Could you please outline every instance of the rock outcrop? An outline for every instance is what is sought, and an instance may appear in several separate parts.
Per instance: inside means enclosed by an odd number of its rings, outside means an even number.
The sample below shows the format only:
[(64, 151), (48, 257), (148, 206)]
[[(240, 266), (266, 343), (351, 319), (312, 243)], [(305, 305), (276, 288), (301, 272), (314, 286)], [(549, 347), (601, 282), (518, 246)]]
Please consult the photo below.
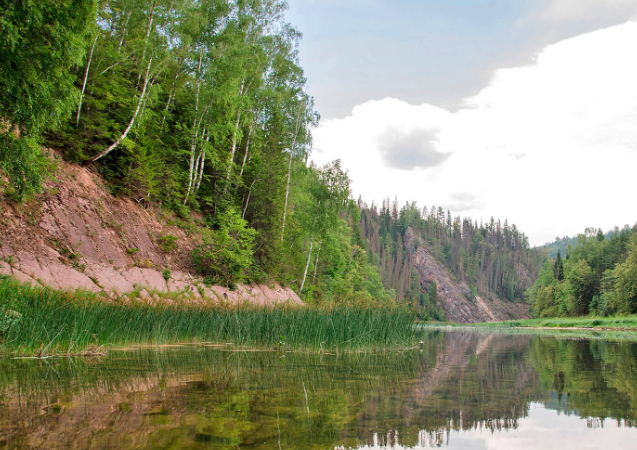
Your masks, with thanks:
[(41, 197), (23, 205), (18, 205), (8, 202), (0, 203), (0, 274), (10, 275), (23, 282), (68, 290), (79, 289), (106, 293), (110, 298), (119, 297), (136, 290), (164, 292), (180, 292), (190, 301), (197, 303), (220, 301), (237, 302), (248, 301), (259, 304), (290, 303), (303, 304), (297, 294), (289, 288), (264, 285), (239, 286), (235, 291), (220, 286), (206, 287), (201, 279), (190, 273), (190, 253), (197, 242), (196, 233), (187, 233), (187, 226), (178, 226), (178, 219), (164, 215), (160, 210), (144, 209), (130, 199), (116, 198), (109, 194), (99, 177), (83, 168), (58, 161), (59, 167), (56, 182), (51, 181)]
[(524, 318), (530, 318), (528, 307), (525, 303), (506, 301), (495, 297), (485, 298), (478, 296), (472, 296), (469, 286), (463, 281), (457, 280), (449, 270), (428, 252), (424, 245), (417, 245), (415, 236), (412, 230), (408, 228), (404, 237), (405, 247), (408, 252), (413, 249), (410, 253), (411, 263), (418, 273), (422, 287), (427, 291), (434, 280), (437, 284), (439, 308), (443, 308), (449, 321), (461, 323), (492, 322)]

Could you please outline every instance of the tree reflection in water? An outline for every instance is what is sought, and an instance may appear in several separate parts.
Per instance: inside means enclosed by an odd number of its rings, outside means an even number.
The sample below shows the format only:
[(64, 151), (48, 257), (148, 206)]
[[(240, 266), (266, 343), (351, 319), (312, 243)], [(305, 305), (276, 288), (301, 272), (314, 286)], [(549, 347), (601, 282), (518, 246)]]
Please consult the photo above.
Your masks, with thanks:
[[(534, 427), (545, 427), (544, 435), (573, 428), (572, 442), (607, 433), (622, 439), (626, 432), (637, 438), (635, 405), (637, 400), (637, 347), (636, 343), (557, 339), (539, 336), (432, 331), (426, 334), (422, 348), (404, 352), (330, 355), (294, 353), (222, 351), (201, 346), (114, 351), (102, 360), (73, 359), (55, 360), (0, 360), (0, 448), (121, 448), (306, 449), (415, 449), (436, 446), (469, 446), (487, 439), (532, 438)], [(596, 435), (583, 435), (579, 427)]]

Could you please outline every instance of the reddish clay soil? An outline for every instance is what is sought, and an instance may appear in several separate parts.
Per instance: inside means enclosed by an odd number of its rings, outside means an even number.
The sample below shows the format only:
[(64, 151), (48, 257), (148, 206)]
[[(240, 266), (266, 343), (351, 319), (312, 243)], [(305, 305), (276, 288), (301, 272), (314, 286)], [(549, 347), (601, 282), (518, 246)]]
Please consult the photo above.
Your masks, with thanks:
[[(149, 292), (178, 292), (184, 301), (201, 304), (211, 304), (219, 301), (236, 302), (248, 301), (263, 305), (286, 303), (303, 304), (297, 294), (289, 288), (264, 284), (240, 286), (235, 291), (219, 286), (206, 287), (200, 278), (191, 274), (190, 253), (199, 239), (194, 225), (189, 234), (178, 225), (179, 221), (158, 209), (148, 209), (127, 198), (116, 198), (110, 194), (99, 177), (87, 169), (56, 159), (57, 170), (41, 196), (24, 204), (16, 204), (6, 200), (0, 200), (0, 274), (10, 275), (21, 281), (36, 285), (68, 290), (79, 289), (103, 293), (112, 299), (118, 298), (128, 300), (127, 293), (141, 289), (140, 299), (153, 303), (160, 297)], [(165, 236), (175, 236), (174, 246), (166, 246)], [(170, 278), (165, 279), (163, 272), (170, 269)]]

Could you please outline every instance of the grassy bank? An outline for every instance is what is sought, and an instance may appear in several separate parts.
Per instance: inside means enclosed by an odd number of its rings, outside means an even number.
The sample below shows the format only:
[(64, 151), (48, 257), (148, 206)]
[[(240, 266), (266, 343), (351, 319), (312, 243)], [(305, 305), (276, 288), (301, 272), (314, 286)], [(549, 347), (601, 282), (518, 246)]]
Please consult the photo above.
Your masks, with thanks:
[(146, 344), (167, 344), (189, 342), (207, 342), (242, 346), (329, 349), (340, 348), (375, 348), (405, 345), (414, 340), (414, 314), (407, 309), (395, 306), (353, 306), (337, 305), (318, 307), (261, 307), (250, 305), (221, 305), (213, 307), (151, 307), (140, 304), (127, 306), (105, 301), (94, 294), (82, 292), (70, 293), (48, 289), (33, 288), (4, 277), (0, 282), (0, 338), (2, 353), (23, 355), (74, 354), (115, 346)]
[[(573, 340), (595, 340), (621, 342), (637, 342), (637, 328), (625, 327), (621, 328), (605, 327), (592, 327), (574, 326), (570, 327), (546, 326), (539, 324), (540, 320), (519, 320), (504, 322), (468, 324), (442, 324), (431, 323), (419, 325), (422, 332), (438, 330), (445, 332), (460, 332), (481, 333), (486, 335), (501, 334), (514, 336), (519, 335), (531, 335), (546, 338)], [(519, 325), (523, 322), (531, 322), (537, 326)]]
[(575, 329), (579, 328), (605, 330), (626, 330), (637, 331), (637, 316), (620, 316), (618, 317), (590, 317), (568, 318), (550, 318), (506, 321), (507, 322), (471, 324), (470, 326), (487, 327), (499, 328), (506, 327), (550, 328), (568, 328)]

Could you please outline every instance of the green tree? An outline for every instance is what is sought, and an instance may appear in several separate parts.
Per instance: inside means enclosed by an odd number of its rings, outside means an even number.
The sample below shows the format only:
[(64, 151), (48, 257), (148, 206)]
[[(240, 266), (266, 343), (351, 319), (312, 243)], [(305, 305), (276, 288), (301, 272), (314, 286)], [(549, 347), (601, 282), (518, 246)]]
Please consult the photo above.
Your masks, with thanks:
[(564, 279), (564, 266), (560, 251), (558, 251), (557, 254), (554, 267), (555, 269), (555, 278), (559, 281), (565, 280)]
[(79, 91), (74, 82), (76, 78), (72, 69), (81, 62), (86, 52), (88, 34), (95, 26), (95, 0), (36, 1), (22, 0), (3, 0), (0, 4), (1, 15), (0, 24), (0, 93), (0, 168), (6, 172), (18, 198), (39, 190), (44, 167), (38, 144), (42, 132), (56, 127), (69, 116), (79, 97)]
[(614, 271), (617, 300), (620, 312), (627, 313), (637, 313), (637, 237), (633, 237), (632, 241), (629, 247), (629, 252), (626, 261), (616, 267)]
[(219, 216), (217, 221), (218, 229), (205, 236), (204, 243), (196, 247), (192, 252), (193, 262), (197, 270), (211, 283), (229, 286), (247, 281), (248, 275), (248, 269), (254, 264), (252, 259), (255, 231), (249, 228), (247, 222), (241, 218), (240, 214), (232, 209), (230, 209)]
[(346, 172), (340, 167), (340, 160), (336, 160), (314, 171), (315, 178), (311, 184), (310, 192), (313, 199), (311, 203), (312, 207), (309, 215), (312, 219), (311, 231), (308, 255), (304, 273), (301, 284), (301, 291), (303, 291), (312, 253), (315, 236), (320, 239), (330, 232), (338, 222), (339, 214), (345, 207), (349, 196), (349, 179)]
[(589, 306), (595, 294), (596, 279), (594, 274), (586, 260), (580, 260), (571, 265), (567, 278), (568, 283), (570, 290), (568, 309), (570, 315), (575, 316), (584, 315), (589, 313)]

